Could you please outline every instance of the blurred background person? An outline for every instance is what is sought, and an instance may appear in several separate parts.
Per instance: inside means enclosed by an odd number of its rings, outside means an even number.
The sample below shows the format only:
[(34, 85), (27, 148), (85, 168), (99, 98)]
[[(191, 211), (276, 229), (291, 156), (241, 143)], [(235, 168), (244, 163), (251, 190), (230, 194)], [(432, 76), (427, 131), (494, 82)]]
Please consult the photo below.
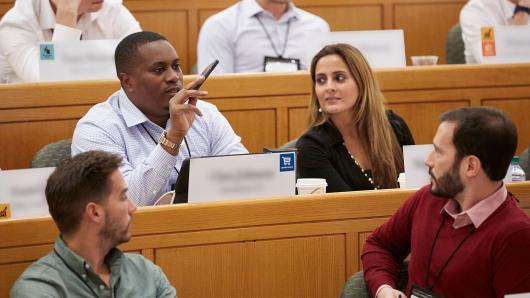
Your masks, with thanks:
[(328, 184), (327, 192), (334, 192), (388, 188), (398, 187), (397, 180), (399, 174), (404, 168), (403, 162), (402, 145), (414, 144), (414, 140), (408, 127), (404, 120), (390, 110), (385, 111), (383, 95), (367, 61), (357, 49), (347, 44), (336, 44), (326, 46), (313, 58), (310, 69), (312, 81), (312, 88), (309, 111), (310, 115), (309, 130), (298, 141), (296, 146), (299, 152), (299, 170), (301, 178), (325, 178)]
[(123, 4), (121, 0), (16, 0), (14, 7), (7, 12), (0, 22), (0, 78), (4, 83), (27, 82), (39, 82), (39, 42), (63, 42), (76, 40), (121, 39), (131, 33), (141, 31), (139, 23)]
[(460, 22), (462, 30), (462, 36), (465, 47), (465, 55), (466, 63), (482, 63), (481, 27), (504, 25), (528, 25), (528, 21), (530, 10), (530, 0), (470, 0), (462, 9), (460, 15)]
[(267, 57), (288, 64), (294, 59), (298, 59), (301, 69), (308, 69), (305, 60), (305, 51), (306, 35), (310, 32), (329, 32), (329, 25), (321, 18), (298, 8), (288, 0), (242, 0), (230, 7), (208, 18), (201, 28), (197, 44), (198, 67), (199, 72), (217, 58), (220, 62), (214, 73), (263, 72)]

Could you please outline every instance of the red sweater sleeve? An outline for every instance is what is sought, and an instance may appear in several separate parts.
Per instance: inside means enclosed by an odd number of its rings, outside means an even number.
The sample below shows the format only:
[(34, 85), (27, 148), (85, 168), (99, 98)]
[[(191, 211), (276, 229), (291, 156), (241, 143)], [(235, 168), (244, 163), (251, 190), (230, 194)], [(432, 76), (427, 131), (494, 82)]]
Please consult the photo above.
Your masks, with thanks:
[(364, 246), (363, 252), (361, 257), (364, 271), (364, 275), (368, 288), (374, 297), (377, 290), (382, 284), (387, 284), (395, 288), (402, 262), (410, 252), (411, 238), (411, 231), (413, 218), (413, 214), (423, 193), (429, 189), (424, 187), (413, 194), (398, 210), (389, 220), (375, 230), (368, 238)]

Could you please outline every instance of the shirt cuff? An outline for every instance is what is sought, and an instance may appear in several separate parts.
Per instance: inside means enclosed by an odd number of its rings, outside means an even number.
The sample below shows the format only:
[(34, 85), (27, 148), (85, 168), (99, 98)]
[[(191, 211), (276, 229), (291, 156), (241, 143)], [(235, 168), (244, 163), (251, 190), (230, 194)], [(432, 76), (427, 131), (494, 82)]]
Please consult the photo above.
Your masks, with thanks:
[(63, 25), (61, 24), (56, 24), (54, 30), (52, 40), (54, 42), (69, 41), (76, 40), (80, 40), (82, 32), (81, 30)]
[(380, 291), (385, 288), (389, 288), (393, 289), (392, 288), (390, 285), (384, 284), (382, 285), (378, 288), (374, 297), (377, 298)]
[(159, 176), (168, 178), (170, 174), (174, 168), (176, 164), (178, 154), (174, 156), (168, 153), (159, 143), (152, 152), (147, 159), (147, 164), (151, 166)]

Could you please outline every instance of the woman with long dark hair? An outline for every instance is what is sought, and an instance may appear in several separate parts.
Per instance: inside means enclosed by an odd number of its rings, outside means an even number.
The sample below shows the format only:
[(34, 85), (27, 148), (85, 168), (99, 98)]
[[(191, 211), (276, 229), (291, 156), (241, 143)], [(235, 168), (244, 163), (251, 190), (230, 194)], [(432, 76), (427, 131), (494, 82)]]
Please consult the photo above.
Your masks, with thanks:
[(402, 118), (384, 107), (384, 97), (369, 65), (361, 53), (355, 48), (346, 44), (333, 44), (325, 47), (313, 58), (310, 70), (312, 81), (312, 88), (309, 111), (310, 115), (309, 129), (298, 141), (300, 178), (326, 178), (328, 185), (327, 192), (334, 192), (398, 187), (397, 178), (404, 168), (403, 162), (402, 145), (414, 144), (414, 140), (406, 123)]

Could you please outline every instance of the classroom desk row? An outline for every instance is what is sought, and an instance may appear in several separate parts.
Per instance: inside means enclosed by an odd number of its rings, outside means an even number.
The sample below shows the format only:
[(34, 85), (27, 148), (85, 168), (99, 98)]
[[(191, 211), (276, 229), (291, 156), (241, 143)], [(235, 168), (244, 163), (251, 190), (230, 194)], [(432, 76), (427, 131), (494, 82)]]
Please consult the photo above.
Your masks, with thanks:
[[(360, 256), (365, 240), (372, 231), (394, 213), (403, 202), (414, 190), (392, 190), (366, 191), (226, 202), (188, 204), (138, 208), (133, 221), (133, 236), (131, 241), (121, 246), (122, 250), (142, 254), (160, 266), (177, 289), (180, 297), (309, 297), (338, 297), (343, 284), (350, 275), (361, 269)], [(49, 252), (58, 233), (50, 217), (0, 221), (1, 240), (0, 245), (0, 297), (6, 297), (14, 281), (29, 264)], [(508, 183), (508, 190), (518, 197), (521, 207), (530, 215), (530, 182)]]
[[(379, 70), (375, 72), (387, 101), (387, 106), (403, 117), (410, 127), (417, 144), (431, 143), (438, 124), (439, 114), (456, 107), (488, 105), (504, 110), (514, 121), (519, 131), (518, 154), (530, 144), (530, 75), (530, 64), (509, 65), (471, 65), (419, 67)], [(76, 123), (92, 105), (105, 100), (120, 87), (117, 80), (103, 81), (88, 81), (0, 85), (0, 169), (28, 168), (33, 155), (46, 144), (65, 138), (70, 138)], [(227, 118), (250, 152), (260, 152), (263, 147), (278, 147), (290, 140), (298, 137), (306, 130), (310, 85), (310, 78), (307, 72), (302, 71), (294, 73), (274, 74), (243, 74), (211, 75), (202, 88), (209, 91), (207, 100), (215, 104)], [(189, 81), (194, 76), (186, 76), (184, 80)]]
[[(440, 55), (440, 64), (445, 62), (445, 43), (447, 35), (450, 29), (458, 20), (459, 13), (466, 1), (462, 0), (325, 0), (294, 0), (295, 5), (321, 17), (328, 22), (332, 31), (400, 29), (404, 30), (405, 48), (407, 55)], [(199, 32), (202, 25), (208, 17), (237, 2), (236, 0), (126, 0), (123, 2), (139, 22), (143, 29), (163, 34), (173, 44), (180, 56), (184, 73), (189, 73), (196, 62), (197, 42)], [(0, 0), (0, 17), (13, 6), (15, 0)]]

